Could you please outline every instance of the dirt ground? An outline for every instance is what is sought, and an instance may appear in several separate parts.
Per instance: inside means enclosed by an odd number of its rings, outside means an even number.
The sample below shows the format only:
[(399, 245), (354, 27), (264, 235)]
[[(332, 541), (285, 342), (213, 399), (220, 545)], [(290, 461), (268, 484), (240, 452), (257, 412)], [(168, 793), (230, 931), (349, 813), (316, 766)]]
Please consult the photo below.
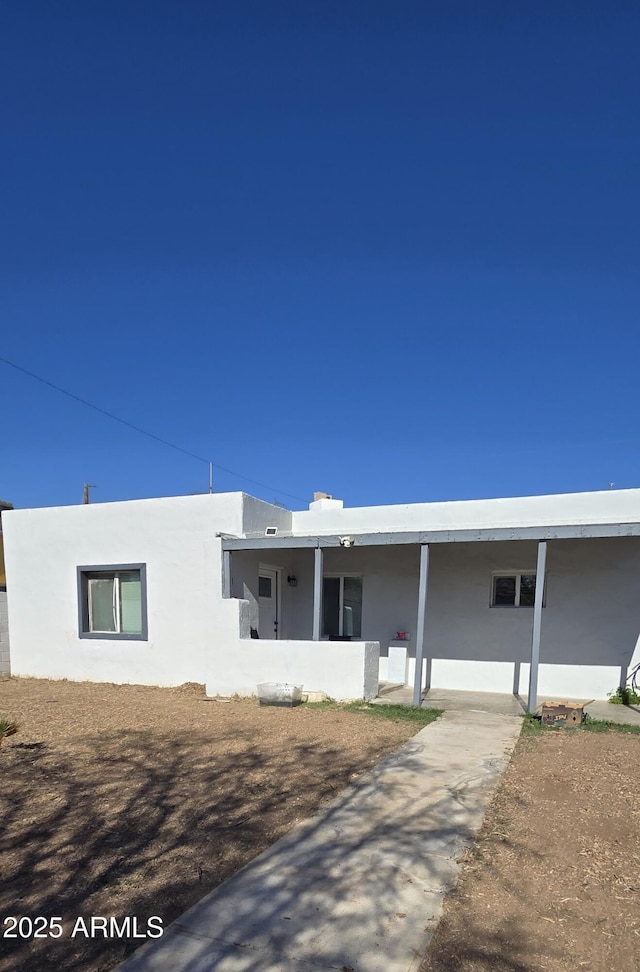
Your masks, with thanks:
[(457, 889), (447, 897), (443, 917), (420, 972), (639, 972), (640, 960), (640, 735), (588, 732), (581, 730), (554, 730), (521, 738), (484, 826), (479, 844), (467, 858)]
[[(168, 689), (15, 679), (0, 682), (0, 714), (20, 722), (20, 733), (5, 740), (0, 752), (0, 936), (12, 928), (6, 917), (63, 918), (62, 937), (31, 938), (34, 928), (24, 922), (14, 939), (0, 937), (0, 972), (105, 972), (139, 945), (140, 941), (86, 937), (82, 925), (71, 938), (76, 919), (94, 916), (137, 917), (139, 933), (145, 934), (149, 916), (161, 916), (163, 926), (411, 736), (420, 726), (334, 709), (261, 709), (255, 701), (208, 701), (199, 686)], [(420, 972), (638, 972), (640, 965), (640, 735), (563, 730), (522, 737), (507, 770), (476, 845), (465, 862), (459, 886), (447, 898), (444, 915)]]
[[(139, 934), (146, 933), (149, 916), (161, 916), (164, 926), (208, 892), (415, 733), (421, 726), (332, 709), (260, 707), (256, 701), (211, 702), (198, 685), (172, 689), (25, 679), (0, 680), (0, 714), (21, 724), (19, 733), (6, 739), (0, 750), (0, 972), (96, 972), (110, 968), (141, 943), (86, 937), (81, 925), (72, 939), (76, 919), (94, 916), (137, 917)], [(34, 928), (23, 922), (15, 939), (6, 939), (9, 917), (62, 917), (63, 935), (55, 937), (31, 938)]]

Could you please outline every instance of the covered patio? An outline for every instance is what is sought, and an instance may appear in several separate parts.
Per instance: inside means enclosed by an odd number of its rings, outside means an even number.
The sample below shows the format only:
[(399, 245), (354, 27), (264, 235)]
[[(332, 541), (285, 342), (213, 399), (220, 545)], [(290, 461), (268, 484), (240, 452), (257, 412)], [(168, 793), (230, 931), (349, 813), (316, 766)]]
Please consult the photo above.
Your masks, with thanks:
[[(394, 635), (406, 635), (412, 661), (411, 698), (418, 705), (433, 687), (455, 689), (462, 683), (485, 678), (478, 688), (494, 685), (517, 706), (516, 696), (523, 695), (527, 712), (537, 709), (541, 667), (548, 691), (574, 698), (584, 693), (601, 697), (624, 681), (638, 643), (637, 587), (640, 558), (640, 523), (606, 523), (565, 526), (356, 533), (348, 535), (222, 537), (223, 595), (248, 601), (252, 628), (260, 637), (261, 570), (269, 564), (275, 575), (277, 605), (275, 638), (267, 640), (378, 642), (383, 656), (404, 642)], [(348, 586), (342, 578), (360, 578), (360, 585)]]

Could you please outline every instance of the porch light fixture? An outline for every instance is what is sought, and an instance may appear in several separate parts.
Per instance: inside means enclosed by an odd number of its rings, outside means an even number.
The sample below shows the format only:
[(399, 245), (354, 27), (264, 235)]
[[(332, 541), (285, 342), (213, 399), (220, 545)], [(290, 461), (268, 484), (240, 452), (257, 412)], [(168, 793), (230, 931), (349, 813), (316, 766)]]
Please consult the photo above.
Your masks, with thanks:
[(287, 577), (287, 582), (290, 587), (294, 588), (296, 587), (298, 582), (296, 577), (292, 575), (291, 575)]

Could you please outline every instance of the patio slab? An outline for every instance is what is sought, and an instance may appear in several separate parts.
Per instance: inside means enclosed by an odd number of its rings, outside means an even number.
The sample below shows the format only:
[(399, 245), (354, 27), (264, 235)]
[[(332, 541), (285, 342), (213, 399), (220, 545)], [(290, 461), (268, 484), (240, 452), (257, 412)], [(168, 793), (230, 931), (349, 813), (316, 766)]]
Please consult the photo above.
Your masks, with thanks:
[(520, 718), (480, 709), (446, 711), (443, 717), (425, 728), (317, 815), (297, 827), (174, 922), (162, 939), (146, 944), (118, 968), (123, 972), (276, 972), (287, 970), (352, 970), (356, 972), (416, 972), (439, 920), (445, 892), (456, 884), (460, 860), (478, 830), (520, 730)]
[(586, 710), (592, 718), (610, 721), (619, 724), (640, 725), (640, 706), (635, 706), (613, 705), (605, 701), (600, 700), (588, 703)]
[[(423, 699), (422, 707), (443, 708), (449, 711), (462, 711), (485, 710), (489, 712), (523, 716), (526, 710), (526, 700), (520, 696), (504, 693), (490, 693), (431, 688)], [(544, 701), (566, 701), (585, 706), (587, 714), (594, 719), (611, 721), (620, 724), (640, 725), (640, 706), (611, 705), (607, 700), (570, 699), (547, 696), (539, 696), (537, 712)], [(375, 704), (394, 704), (413, 705), (413, 689), (408, 686), (385, 687), (384, 693), (374, 700)]]
[[(442, 708), (448, 711), (468, 711), (477, 709), (504, 715), (522, 716), (526, 709), (525, 700), (511, 694), (464, 691), (432, 688), (423, 698), (422, 708)], [(409, 686), (387, 686), (374, 701), (376, 704), (392, 704), (413, 705), (413, 688)]]

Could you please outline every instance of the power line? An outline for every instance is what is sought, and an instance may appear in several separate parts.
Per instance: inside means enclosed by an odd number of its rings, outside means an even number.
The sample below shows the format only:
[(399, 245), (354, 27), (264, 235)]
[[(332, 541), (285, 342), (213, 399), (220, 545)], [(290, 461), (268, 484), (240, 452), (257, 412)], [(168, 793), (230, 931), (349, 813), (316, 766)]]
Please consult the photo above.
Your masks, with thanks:
[[(142, 428), (100, 407), (46, 379), (18, 365), (0, 354), (0, 361), (20, 372), (89, 408), (153, 440), (205, 464), (210, 465), (211, 461), (203, 457)], [(214, 463), (216, 469), (227, 473), (244, 481), (287, 497), (305, 502), (301, 497), (279, 490), (272, 486), (260, 482)]]
[(0, 356), (0, 360), (17, 370), (82, 404), (140, 433), (197, 460), (208, 464), (210, 461), (145, 430), (78, 396), (12, 362), (4, 357)]

